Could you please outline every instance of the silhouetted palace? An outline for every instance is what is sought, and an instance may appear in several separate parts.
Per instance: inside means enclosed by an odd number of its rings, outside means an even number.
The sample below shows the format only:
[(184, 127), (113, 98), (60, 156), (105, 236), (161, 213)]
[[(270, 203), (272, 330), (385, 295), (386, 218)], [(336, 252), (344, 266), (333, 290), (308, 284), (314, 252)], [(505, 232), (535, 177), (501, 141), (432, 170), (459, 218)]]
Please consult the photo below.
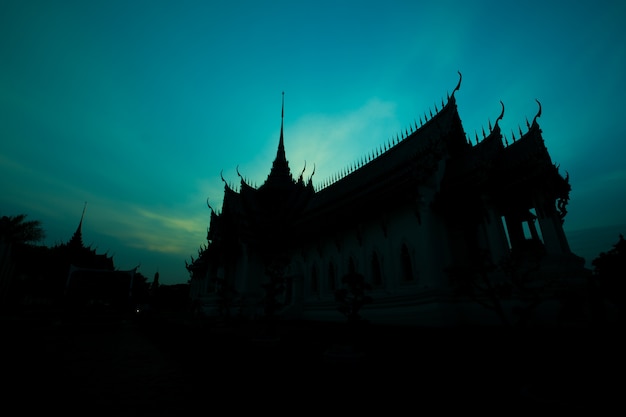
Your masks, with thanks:
[(206, 314), (217, 314), (229, 308), (231, 313), (252, 317), (263, 315), (263, 302), (267, 300), (268, 282), (278, 277), (283, 285), (273, 288), (281, 301), (276, 313), (281, 316), (318, 320), (344, 320), (338, 310), (334, 292), (342, 286), (342, 278), (351, 272), (361, 274), (372, 289), (366, 291), (373, 301), (359, 312), (371, 322), (408, 324), (447, 325), (498, 320), (490, 309), (506, 315), (542, 304), (535, 313), (552, 320), (562, 313), (562, 303), (556, 295), (584, 277), (584, 260), (571, 252), (562, 226), (570, 191), (568, 177), (562, 177), (548, 154), (538, 122), (542, 106), (525, 131), (504, 142), (499, 125), (505, 108), (481, 140), (469, 141), (458, 113), (455, 95), (461, 84), (461, 78), (452, 93), (427, 119), (404, 132), (401, 136), (323, 185), (313, 186), (313, 173), (305, 180), (304, 169), (296, 179), (292, 175), (286, 155), (283, 134), (283, 112), (277, 153), (266, 181), (256, 189), (242, 178), (238, 191), (225, 182), (222, 212), (211, 210), (207, 244), (187, 266), (191, 276), (191, 298)]

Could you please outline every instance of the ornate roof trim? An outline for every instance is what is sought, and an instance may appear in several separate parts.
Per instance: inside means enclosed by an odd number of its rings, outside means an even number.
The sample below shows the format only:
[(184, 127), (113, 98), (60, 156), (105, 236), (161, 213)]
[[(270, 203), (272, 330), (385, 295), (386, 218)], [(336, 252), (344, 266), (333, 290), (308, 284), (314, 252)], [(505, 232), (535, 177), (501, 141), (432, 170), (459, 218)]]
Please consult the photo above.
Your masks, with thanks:
[(303, 182), (303, 175), (306, 169), (306, 159), (304, 162), (304, 166), (302, 170), (298, 179), (298, 182)]
[(461, 85), (462, 79), (462, 75), (460, 71), (457, 71), (459, 75), (459, 80), (457, 84), (457, 85), (452, 92), (451, 98), (452, 97), (454, 97), (455, 92), (459, 90)]
[(537, 99), (535, 99), (538, 104), (539, 108), (537, 113), (534, 118), (532, 124), (533, 126), (537, 124), (536, 119), (541, 116), (542, 111), (542, 107), (540, 101)]
[(380, 145), (363, 157), (363, 156), (334, 174), (323, 180), (317, 188), (317, 191), (321, 191), (340, 181), (352, 173), (359, 170), (395, 148), (402, 143), (408, 140), (421, 131), (425, 131), (429, 125), (436, 123), (436, 119), (440, 118), (443, 113), (451, 106), (455, 104), (454, 93), (460, 89), (462, 78), (462, 73), (458, 70), (459, 80), (452, 93), (447, 95), (447, 102), (442, 101), (440, 110), (435, 102), (434, 106), (435, 112), (429, 109), (430, 118), (425, 112), (423, 121), (421, 115), (419, 118), (419, 127), (417, 121), (414, 121), (415, 130), (410, 124), (410, 133), (407, 127), (404, 132), (400, 131), (400, 136), (396, 132), (395, 140), (393, 137), (385, 144)]
[(498, 123), (503, 117), (504, 116), (505, 108), (504, 104), (500, 99), (500, 101), (502, 108), (501, 113), (495, 121), (495, 123), (494, 130), (497, 126), (499, 129)]
[(224, 179), (223, 174), (223, 168), (220, 172), (220, 177), (224, 184), (226, 190), (232, 191), (231, 187), (230, 186), (226, 180)]

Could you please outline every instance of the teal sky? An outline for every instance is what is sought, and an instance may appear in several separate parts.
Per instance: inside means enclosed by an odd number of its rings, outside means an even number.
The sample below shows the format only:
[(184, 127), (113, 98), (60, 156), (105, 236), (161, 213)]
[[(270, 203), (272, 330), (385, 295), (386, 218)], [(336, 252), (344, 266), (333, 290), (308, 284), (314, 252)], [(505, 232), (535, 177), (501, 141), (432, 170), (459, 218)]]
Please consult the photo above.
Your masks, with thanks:
[[(501, 126), (508, 139), (537, 114), (537, 98), (543, 107), (539, 123), (553, 161), (570, 174), (572, 189), (565, 225), (573, 251), (606, 251), (626, 229), (626, 184), (624, 102), (626, 91), (626, 3), (617, 1), (378, 1), (128, 1), (1, 0), (0, 11), (0, 215), (27, 214), (29, 220), (40, 220), (47, 234), (45, 245), (67, 242), (75, 230), (87, 201), (83, 230), (84, 243), (112, 256), (119, 270), (140, 265), (139, 271), (151, 279), (158, 270), (163, 284), (185, 283), (189, 278), (185, 265), (205, 242), (210, 212), (205, 201), (220, 210), (224, 187), (219, 174), (235, 186), (239, 181), (235, 168), (252, 184), (261, 185), (267, 177), (277, 148), (281, 118), (281, 92), (285, 92), (284, 144), (292, 172), (297, 176), (306, 164), (305, 179), (315, 163), (314, 185), (319, 183), (383, 144), (437, 106), (456, 87), (459, 70), (464, 78), (456, 100), (466, 132), (472, 139), (500, 115), (500, 99), (506, 107)], [(602, 241), (583, 243), (585, 229), (610, 229)]]

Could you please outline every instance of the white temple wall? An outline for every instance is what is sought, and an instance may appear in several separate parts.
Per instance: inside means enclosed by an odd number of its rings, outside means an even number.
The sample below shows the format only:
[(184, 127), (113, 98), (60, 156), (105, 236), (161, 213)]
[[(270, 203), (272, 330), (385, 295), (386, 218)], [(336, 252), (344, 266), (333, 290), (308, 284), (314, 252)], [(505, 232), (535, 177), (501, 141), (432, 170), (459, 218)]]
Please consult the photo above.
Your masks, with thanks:
[[(309, 273), (306, 261), (302, 254), (302, 251), (297, 251), (292, 257), (292, 261), (290, 267), (289, 279), (292, 279), (292, 288), (293, 302), (296, 303), (300, 302), (306, 298), (308, 289), (307, 287), (310, 283)], [(293, 278), (297, 276), (297, 279)]]
[[(418, 221), (414, 211), (408, 207), (400, 207), (394, 212), (388, 214), (387, 234), (384, 272), (387, 278), (387, 283), (386, 288), (389, 292), (394, 293), (405, 291), (407, 286), (414, 286), (418, 279), (417, 244), (420, 232)], [(403, 245), (406, 247), (406, 255), (407, 259), (403, 261)], [(409, 265), (410, 272), (405, 272), (403, 262)]]
[(250, 284), (249, 281), (251, 277), (248, 276), (249, 267), (249, 263), (247, 247), (246, 245), (240, 245), (241, 249), (241, 256), (236, 260), (234, 270), (232, 271), (233, 275), (233, 282), (236, 289), (240, 292), (245, 292)]
[[(367, 282), (372, 283), (374, 273), (372, 267), (373, 253), (377, 254), (381, 274), (382, 284), (378, 287), (390, 292), (397, 291), (399, 287), (415, 284), (417, 280), (418, 267), (415, 247), (418, 239), (428, 239), (419, 235), (421, 231), (413, 211), (406, 209), (401, 213), (394, 215), (390, 221), (377, 218), (359, 227), (347, 230), (304, 248), (306, 256), (299, 258), (297, 268), (303, 275), (303, 297), (307, 299), (315, 298), (324, 299), (334, 298), (334, 290), (341, 286), (341, 279), (349, 270), (350, 258), (354, 263), (355, 271), (364, 275)], [(401, 247), (404, 242), (408, 247), (414, 278), (410, 283), (401, 282), (402, 271), (398, 261), (401, 256)], [(312, 288), (312, 273), (314, 264), (317, 270), (318, 294), (315, 294)], [(332, 262), (334, 268), (335, 282), (334, 289), (330, 284), (330, 276), (329, 269)], [(385, 237), (384, 228), (387, 228), (387, 237)], [(386, 226), (382, 222), (387, 222)]]
[[(383, 222), (382, 216), (362, 226), (362, 251), (363, 255), (362, 260), (362, 271), (357, 271), (365, 275), (365, 280), (373, 286), (379, 288), (383, 288), (387, 285), (389, 278), (385, 273), (385, 264), (387, 256), (389, 243), (384, 235)], [(373, 265), (374, 253), (377, 256), (380, 273), (381, 282), (378, 284), (375, 283)]]
[(439, 288), (447, 286), (447, 278), (444, 272), (444, 268), (450, 265), (451, 257), (449, 243), (449, 234), (446, 225), (441, 216), (434, 212), (429, 207), (421, 211), (422, 230), (419, 248), (423, 264), (422, 269), (423, 271), (420, 278), (423, 286), (430, 288)]
[(209, 273), (207, 270), (207, 272), (202, 278), (198, 280), (193, 280), (197, 283), (198, 289), (198, 293), (203, 295), (209, 293), (211, 289), (212, 290), (211, 286), (209, 282)]
[[(321, 299), (327, 299), (334, 296), (334, 289), (336, 289), (338, 284), (338, 275), (339, 253), (335, 239), (331, 237), (321, 243), (321, 254), (319, 260), (318, 268), (319, 290)], [(332, 284), (331, 281), (331, 268), (332, 270)]]
[(349, 272), (350, 259), (352, 259), (355, 272), (362, 273), (364, 264), (363, 259), (363, 251), (357, 236), (357, 228), (355, 227), (343, 234), (341, 245), (341, 257), (338, 279), (339, 286), (341, 286), (341, 280), (343, 276)]
[(312, 252), (306, 248), (298, 248), (292, 256), (292, 265), (294, 273), (299, 275), (303, 278), (294, 287), (294, 292), (297, 300), (303, 300), (312, 295), (311, 284), (311, 278)]
[(250, 251), (250, 248), (246, 245), (241, 245), (241, 255), (237, 261), (232, 272), (234, 279), (235, 288), (242, 297), (252, 300), (261, 296), (263, 292), (261, 286), (267, 279), (262, 261), (255, 253)]
[(207, 280), (204, 279), (195, 278), (190, 280), (190, 299), (194, 299), (203, 295), (207, 292), (203, 285), (203, 282)]

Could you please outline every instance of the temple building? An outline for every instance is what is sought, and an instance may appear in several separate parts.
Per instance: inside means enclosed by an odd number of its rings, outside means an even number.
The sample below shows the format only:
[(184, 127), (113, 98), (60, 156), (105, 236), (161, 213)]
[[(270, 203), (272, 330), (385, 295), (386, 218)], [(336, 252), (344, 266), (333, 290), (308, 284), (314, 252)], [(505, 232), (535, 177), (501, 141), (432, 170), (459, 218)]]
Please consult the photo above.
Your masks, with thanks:
[(68, 242), (52, 248), (54, 268), (58, 278), (64, 280), (63, 291), (64, 302), (76, 313), (85, 311), (112, 312), (121, 312), (132, 311), (133, 305), (133, 290), (134, 278), (137, 267), (130, 270), (120, 270), (115, 267), (113, 258), (105, 253), (97, 253), (96, 249), (84, 244), (82, 234), (82, 228), (86, 207), (86, 203), (78, 227)]
[(317, 320), (342, 320), (335, 294), (348, 274), (361, 274), (373, 302), (361, 308), (360, 315), (371, 322), (438, 326), (488, 322), (527, 313), (553, 320), (561, 316), (563, 290), (582, 283), (585, 277), (584, 260), (571, 252), (563, 227), (570, 189), (568, 176), (563, 177), (547, 151), (537, 119), (541, 116), (541, 103), (534, 119), (509, 142), (498, 127), (505, 108), (481, 139), (474, 142), (466, 135), (457, 108), (455, 94), (461, 86), (461, 78), (450, 96), (430, 116), (348, 169), (335, 179), (314, 186), (313, 174), (304, 178), (305, 169), (295, 178), (289, 167), (283, 134), (284, 102), (277, 153), (266, 181), (259, 187), (250, 186), (242, 176), (237, 190), (224, 180), (224, 198), (220, 213), (211, 208), (207, 243), (187, 265), (191, 278), (191, 298), (207, 314), (231, 313), (252, 317), (262, 316), (271, 289), (279, 302), (275, 312), (284, 317)]

